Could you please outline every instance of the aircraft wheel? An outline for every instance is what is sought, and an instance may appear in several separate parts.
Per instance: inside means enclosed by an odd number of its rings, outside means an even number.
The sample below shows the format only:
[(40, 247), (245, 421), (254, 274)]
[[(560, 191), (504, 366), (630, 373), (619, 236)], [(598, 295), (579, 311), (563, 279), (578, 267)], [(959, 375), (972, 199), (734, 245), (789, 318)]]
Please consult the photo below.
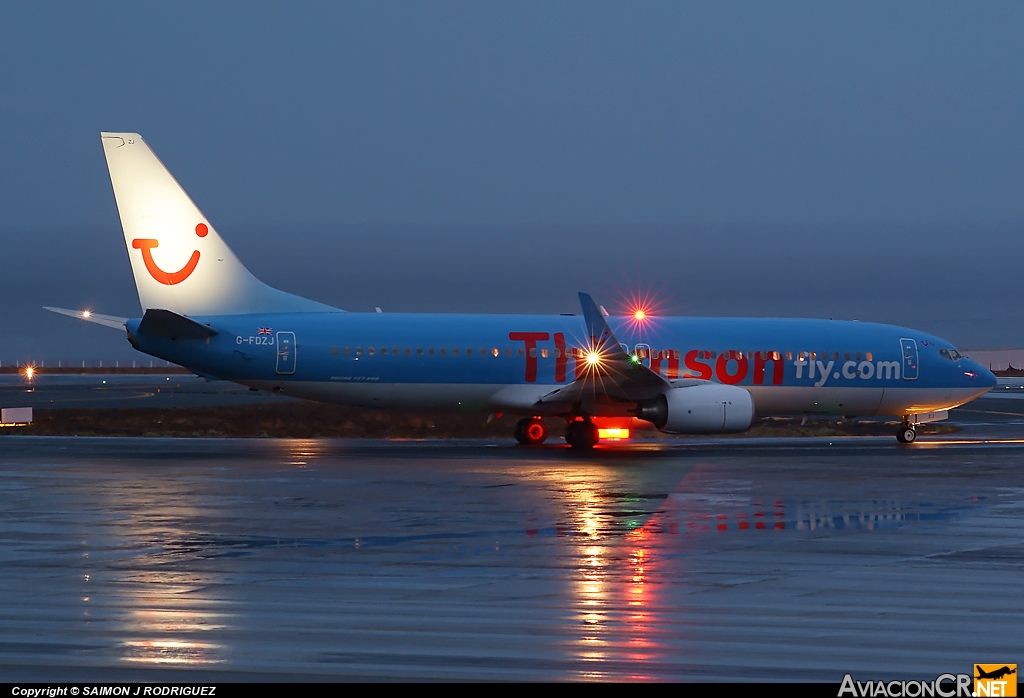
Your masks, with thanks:
[(542, 420), (535, 418), (526, 418), (517, 422), (515, 429), (515, 438), (519, 443), (527, 445), (534, 445), (542, 443), (546, 440), (548, 433), (547, 427)]
[(547, 427), (542, 420), (535, 418), (528, 418), (518, 421), (515, 427), (515, 438), (519, 443), (527, 445), (534, 445), (542, 443), (546, 440), (548, 433)]
[(572, 422), (567, 426), (565, 439), (572, 448), (583, 450), (593, 448), (599, 441), (599, 434), (598, 427), (590, 421), (584, 422)]
[(915, 441), (917, 436), (916, 431), (913, 427), (906, 425), (902, 425), (897, 432), (897, 442), (908, 444)]

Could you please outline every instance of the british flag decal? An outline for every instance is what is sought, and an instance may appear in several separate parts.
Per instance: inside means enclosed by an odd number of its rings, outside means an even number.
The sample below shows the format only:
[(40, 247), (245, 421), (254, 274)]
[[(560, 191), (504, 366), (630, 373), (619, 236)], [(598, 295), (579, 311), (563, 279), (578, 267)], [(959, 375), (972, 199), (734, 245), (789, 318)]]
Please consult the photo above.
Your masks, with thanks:
[(259, 327), (258, 330), (257, 334), (260, 335), (268, 335), (272, 334), (272, 329), (268, 327)]

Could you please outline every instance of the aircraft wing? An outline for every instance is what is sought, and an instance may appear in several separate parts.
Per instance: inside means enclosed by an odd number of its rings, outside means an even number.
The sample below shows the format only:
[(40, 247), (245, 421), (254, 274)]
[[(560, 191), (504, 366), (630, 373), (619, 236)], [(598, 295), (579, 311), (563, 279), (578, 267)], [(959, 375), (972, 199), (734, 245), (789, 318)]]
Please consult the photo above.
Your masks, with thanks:
[(129, 318), (118, 317), (100, 314), (89, 311), (76, 310), (54, 307), (44, 307), (46, 310), (71, 317), (116, 329), (125, 329), (125, 324)]
[(576, 359), (589, 362), (585, 374), (571, 383), (542, 397), (539, 403), (570, 402), (634, 402), (653, 398), (671, 387), (667, 381), (624, 350), (615, 337), (607, 322), (590, 295), (580, 291), (579, 295), (591, 350), (596, 360)]

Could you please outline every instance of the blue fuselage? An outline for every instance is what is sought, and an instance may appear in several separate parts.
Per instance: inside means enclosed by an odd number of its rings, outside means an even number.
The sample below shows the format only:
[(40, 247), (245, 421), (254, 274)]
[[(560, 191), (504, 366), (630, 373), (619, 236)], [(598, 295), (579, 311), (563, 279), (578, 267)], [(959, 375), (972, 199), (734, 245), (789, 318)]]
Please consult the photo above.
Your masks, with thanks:
[[(534, 400), (577, 379), (590, 343), (580, 316), (371, 314), (357, 313), (291, 313), (192, 318), (218, 331), (208, 339), (177, 339), (139, 334), (139, 318), (127, 324), (139, 349), (206, 375), (290, 395), (328, 402), (388, 408), (425, 407), (473, 410), (543, 412), (530, 406)], [(638, 360), (673, 383), (696, 378), (744, 387), (753, 393), (757, 414), (876, 414), (901, 415), (947, 409), (981, 395), (997, 383), (991, 372), (969, 359), (960, 357), (948, 342), (916, 330), (872, 323), (814, 320), (680, 317), (644, 319), (609, 317), (609, 324), (618, 339)]]

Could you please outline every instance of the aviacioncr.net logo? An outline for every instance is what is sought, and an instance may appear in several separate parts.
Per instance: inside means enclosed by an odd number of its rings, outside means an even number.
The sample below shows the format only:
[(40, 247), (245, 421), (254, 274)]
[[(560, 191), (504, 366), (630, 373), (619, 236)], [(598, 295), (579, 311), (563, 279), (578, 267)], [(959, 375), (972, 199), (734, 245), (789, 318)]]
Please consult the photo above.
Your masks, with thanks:
[(945, 673), (930, 681), (908, 681), (904, 680), (882, 681), (855, 681), (849, 673), (844, 677), (837, 697), (868, 698), (886, 697), (897, 698), (920, 698), (924, 696), (928, 698), (972, 698), (972, 676), (968, 674), (953, 674)]
[[(141, 251), (142, 257), (147, 270), (154, 279), (160, 283), (167, 285), (179, 284), (190, 276), (198, 264), (200, 257), (200, 252), (195, 250), (186, 264), (180, 270), (173, 272), (167, 272), (160, 268), (154, 259), (151, 250), (159, 246), (159, 241), (155, 239), (133, 239), (132, 247)], [(205, 223), (198, 223), (195, 228), (195, 234), (201, 238), (208, 236), (209, 228)]]

